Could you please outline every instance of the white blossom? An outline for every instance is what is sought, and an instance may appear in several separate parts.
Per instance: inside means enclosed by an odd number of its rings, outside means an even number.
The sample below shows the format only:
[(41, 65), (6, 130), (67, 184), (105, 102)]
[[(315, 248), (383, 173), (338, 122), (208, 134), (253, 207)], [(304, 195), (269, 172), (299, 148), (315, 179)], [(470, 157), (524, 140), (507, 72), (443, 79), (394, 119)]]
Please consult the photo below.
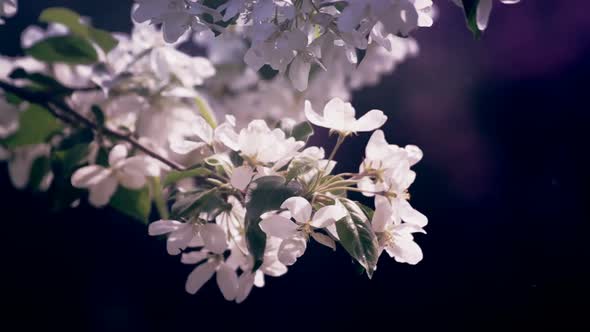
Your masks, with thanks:
[[(280, 262), (286, 265), (293, 265), (300, 256), (302, 256), (306, 249), (306, 244), (309, 236), (311, 236), (317, 241), (335, 250), (335, 242), (329, 237), (316, 231), (330, 226), (347, 215), (347, 211), (340, 205), (334, 205), (322, 207), (312, 216), (312, 207), (310, 203), (302, 197), (293, 197), (288, 199), (281, 205), (281, 209), (287, 209), (290, 213), (290, 217), (280, 214), (272, 214), (263, 219), (260, 223), (260, 228), (269, 236), (276, 237), (283, 240), (278, 251), (278, 258)], [(291, 216), (295, 221), (291, 221)]]
[(241, 130), (239, 134), (232, 132), (229, 127), (228, 130), (221, 138), (222, 142), (232, 150), (242, 152), (240, 153), (254, 163), (284, 163), (291, 159), (304, 144), (304, 142), (297, 141), (292, 137), (287, 138), (284, 132), (278, 128), (271, 130), (264, 120), (254, 120), (246, 128)]
[(153, 24), (162, 24), (162, 30), (165, 40), (170, 43), (176, 42), (189, 29), (200, 31), (208, 29), (206, 24), (197, 16), (204, 13), (210, 14), (217, 18), (221, 17), (217, 12), (193, 0), (188, 1), (180, 0), (136, 0), (138, 5), (133, 12), (133, 18), (136, 22), (141, 23), (149, 21)]
[(339, 98), (335, 98), (326, 104), (323, 111), (323, 115), (320, 115), (313, 110), (311, 103), (306, 101), (305, 108), (305, 115), (310, 122), (318, 126), (328, 128), (339, 133), (344, 136), (359, 132), (372, 131), (380, 127), (386, 122), (387, 118), (381, 110), (372, 110), (357, 120), (355, 117), (355, 110), (351, 104), (343, 101)]
[(185, 223), (174, 220), (159, 220), (150, 224), (148, 229), (149, 235), (154, 236), (164, 235), (167, 234), (167, 250), (170, 255), (178, 255), (188, 247), (195, 247), (202, 246), (203, 242), (199, 233), (200, 225), (193, 223)]
[(137, 190), (142, 188), (146, 185), (147, 177), (154, 177), (160, 175), (160, 168), (158, 163), (152, 158), (142, 155), (127, 158), (128, 150), (124, 145), (117, 145), (111, 151), (109, 155), (109, 167), (105, 167), (98, 165), (91, 165), (80, 168), (72, 175), (71, 184), (77, 188), (84, 188), (90, 191), (89, 199), (90, 203), (97, 207), (101, 207), (107, 205), (119, 185), (129, 189)]
[(376, 209), (371, 224), (373, 229), (377, 235), (379, 244), (379, 250), (380, 254), (384, 250), (393, 258), (398, 262), (402, 263), (406, 263), (414, 265), (421, 261), (423, 257), (422, 249), (414, 241), (412, 233), (425, 233), (421, 226), (410, 223), (401, 223), (394, 217), (395, 213), (395, 209), (383, 199), (376, 201)]

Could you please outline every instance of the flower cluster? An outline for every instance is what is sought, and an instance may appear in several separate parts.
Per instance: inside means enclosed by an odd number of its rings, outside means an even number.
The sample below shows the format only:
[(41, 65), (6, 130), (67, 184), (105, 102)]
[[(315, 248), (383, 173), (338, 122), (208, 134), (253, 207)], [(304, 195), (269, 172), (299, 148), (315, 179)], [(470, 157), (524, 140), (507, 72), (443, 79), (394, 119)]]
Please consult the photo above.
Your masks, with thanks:
[[(166, 235), (167, 252), (196, 267), (186, 280), (186, 291), (194, 295), (214, 275), (222, 295), (229, 301), (244, 302), (253, 288), (265, 286), (265, 276), (280, 277), (304, 254), (310, 240), (335, 250), (342, 246), (371, 278), (383, 249), (399, 263), (418, 264), (423, 252), (414, 240), (415, 233), (423, 233), (428, 219), (412, 207), (408, 191), (417, 174), (411, 168), (423, 158), (419, 147), (390, 145), (380, 129), (388, 119), (381, 110), (371, 110), (358, 118), (350, 100), (352, 90), (377, 83), (407, 57), (417, 54), (417, 43), (408, 36), (414, 29), (433, 25), (432, 0), (238, 0), (216, 1), (179, 0), (139, 0), (131, 13), (135, 23), (131, 34), (112, 33), (92, 27), (89, 20), (65, 8), (48, 8), (39, 17), (48, 27), (31, 26), (22, 33), (21, 43), (26, 56), (15, 58), (0, 57), (0, 160), (6, 161), (12, 183), (16, 188), (48, 191), (53, 209), (75, 207), (85, 201), (98, 208), (109, 207), (147, 224), (155, 206), (160, 219), (148, 225), (149, 235)], [(358, 171), (334, 174), (336, 153), (347, 138), (363, 132), (373, 132)], [(492, 1), (462, 1), (470, 27), (485, 28)], [(328, 129), (339, 138), (328, 156), (322, 147), (307, 145), (314, 125)], [(15, 14), (16, 0), (0, 0), (0, 18)], [(186, 53), (179, 46), (193, 42), (202, 52)], [(372, 202), (368, 207), (355, 199)]]
[[(305, 253), (308, 241), (313, 240), (334, 250), (339, 242), (364, 267), (369, 275), (374, 272), (379, 254), (384, 250), (399, 262), (417, 264), (422, 258), (422, 253), (411, 234), (422, 231), (428, 219), (409, 205), (408, 188), (414, 180), (416, 174), (409, 169), (421, 159), (422, 152), (415, 146), (400, 147), (386, 143), (383, 131), (375, 131), (367, 146), (366, 158), (356, 173), (331, 174), (336, 162), (332, 159), (341, 142), (353, 133), (372, 131), (382, 126), (388, 118), (380, 111), (374, 110), (356, 120), (354, 107), (338, 99), (333, 99), (325, 107), (322, 116), (306, 108), (306, 115), (311, 123), (328, 128), (339, 135), (338, 144), (327, 160), (323, 149), (313, 146), (305, 147), (305, 142), (279, 128), (271, 129), (263, 120), (255, 120), (236, 133), (231, 125), (224, 124), (204, 135), (214, 138), (202, 141), (213, 151), (219, 151), (206, 158), (205, 163), (219, 168), (218, 177), (177, 193), (172, 209), (175, 219), (165, 219), (152, 223), (149, 228), (150, 235), (168, 235), (167, 248), (170, 255), (181, 255), (182, 263), (197, 265), (186, 281), (186, 292), (195, 293), (214, 275), (224, 298), (239, 303), (247, 297), (254, 285), (261, 287), (264, 283), (264, 276), (281, 276)], [(375, 212), (348, 198), (347, 192), (361, 192), (368, 196), (375, 196)]]
[[(336, 73), (347, 67), (355, 67), (359, 62), (357, 51), (363, 51), (370, 55), (365, 63), (375, 62), (376, 57), (389, 59), (389, 63), (399, 55), (399, 41), (396, 36), (406, 36), (418, 27), (430, 27), (432, 22), (432, 0), (376, 0), (368, 1), (280, 0), (231, 0), (218, 4), (216, 8), (209, 7), (198, 1), (160, 0), (138, 0), (133, 18), (138, 22), (162, 23), (164, 38), (169, 42), (175, 42), (189, 30), (199, 33), (210, 32), (225, 34), (228, 30), (237, 31), (250, 43), (242, 57), (251, 69), (257, 71), (266, 65), (280, 73), (287, 73), (294, 88), (299, 91), (307, 91), (310, 74), (314, 68), (331, 73)], [(349, 69), (340, 75), (351, 75)]]

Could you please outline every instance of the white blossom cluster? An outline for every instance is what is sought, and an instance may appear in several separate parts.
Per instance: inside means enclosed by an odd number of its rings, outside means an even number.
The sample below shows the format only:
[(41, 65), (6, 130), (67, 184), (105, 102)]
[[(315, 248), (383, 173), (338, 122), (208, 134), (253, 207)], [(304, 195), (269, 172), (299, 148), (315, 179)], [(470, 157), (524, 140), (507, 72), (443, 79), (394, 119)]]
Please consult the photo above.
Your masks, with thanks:
[[(265, 276), (280, 276), (303, 255), (311, 239), (334, 250), (339, 238), (335, 223), (353, 213), (364, 215), (357, 206), (346, 206), (330, 193), (339, 187), (334, 183), (314, 188), (314, 194), (308, 197), (297, 196), (286, 199), (278, 210), (265, 213), (259, 226), (267, 237), (261, 267), (252, 273), (254, 261), (246, 244), (245, 233), (246, 210), (237, 196), (228, 197), (230, 209), (212, 218), (206, 214), (200, 215), (198, 221), (162, 220), (152, 223), (149, 230), (151, 235), (168, 234), (167, 247), (170, 255), (180, 255), (183, 264), (198, 264), (186, 281), (186, 291), (193, 294), (215, 275), (217, 284), (225, 299), (240, 303), (247, 297), (254, 285), (262, 288)], [(410, 206), (407, 190), (416, 176), (410, 168), (422, 158), (422, 152), (415, 146), (400, 147), (386, 143), (383, 131), (376, 131), (367, 146), (366, 157), (357, 176), (358, 190), (369, 196), (375, 196), (376, 210), (371, 221), (363, 217), (363, 222), (371, 226), (377, 237), (378, 255), (384, 250), (398, 262), (417, 264), (422, 258), (422, 251), (413, 239), (412, 233), (423, 232), (428, 219)], [(209, 159), (222, 164), (229, 177), (229, 185), (239, 193), (246, 193), (260, 178), (284, 174), (283, 168), (291, 169), (300, 160), (316, 166), (299, 175), (299, 181), (308, 188), (319, 177), (329, 176), (337, 162), (325, 158), (324, 150), (317, 147), (304, 147), (305, 143), (286, 136), (282, 129), (271, 129), (264, 121), (255, 120), (237, 133), (229, 126), (215, 131), (216, 138), (210, 145), (220, 145), (229, 151), (238, 152), (244, 160), (243, 166), (233, 165), (226, 154), (216, 154)], [(325, 107), (321, 116), (308, 106), (306, 113), (309, 121), (319, 126), (326, 127), (344, 137), (360, 132), (376, 130), (388, 119), (381, 111), (373, 110), (357, 120), (351, 104), (333, 98)], [(328, 202), (319, 207), (317, 203), (322, 200)]]
[[(197, 265), (185, 283), (187, 292), (194, 293), (214, 275), (224, 298), (242, 302), (254, 286), (263, 287), (265, 276), (281, 276), (302, 255), (311, 239), (335, 250), (340, 238), (335, 223), (354, 214), (374, 237), (375, 253), (374, 262), (359, 262), (368, 270), (373, 269), (379, 254), (385, 250), (398, 261), (416, 264), (422, 259), (422, 252), (413, 240), (412, 233), (423, 231), (427, 219), (409, 205), (407, 191), (415, 175), (409, 168), (422, 157), (417, 147), (400, 148), (386, 142), (382, 131), (375, 132), (367, 147), (366, 159), (354, 176), (331, 174), (336, 162), (331, 155), (328, 159), (322, 148), (311, 146), (287, 134), (293, 129), (294, 121), (281, 121), (281, 128), (274, 128), (265, 120), (250, 120), (242, 130), (233, 116), (227, 115), (224, 122), (216, 124), (209, 104), (211, 89), (224, 78), (215, 75), (229, 57), (225, 50), (232, 49), (231, 41), (224, 47), (212, 42), (208, 47), (208, 57), (190, 56), (178, 50), (176, 45), (166, 43), (152, 25), (137, 24), (131, 36), (117, 34), (118, 46), (107, 54), (100, 54), (101, 62), (97, 65), (47, 64), (30, 57), (12, 59), (2, 58), (0, 79), (22, 87), (24, 80), (8, 77), (17, 68), (50, 75), (66, 86), (81, 88), (66, 98), (66, 103), (80, 115), (93, 118), (93, 107), (99, 106), (104, 112), (105, 127), (112, 130), (123, 129), (133, 134), (144, 145), (184, 167), (200, 164), (216, 170), (216, 176), (204, 179), (211, 185), (202, 190), (200, 180), (187, 179), (176, 185), (177, 193), (164, 189), (174, 203), (172, 208), (194, 198), (193, 192), (217, 192), (223, 200), (219, 209), (176, 215), (177, 219), (163, 219), (150, 224), (150, 235), (168, 235), (167, 248), (170, 255), (180, 255), (183, 263)], [(170, 167), (123, 142), (98, 136), (89, 144), (89, 151), (71, 176), (71, 186), (88, 191), (88, 202), (97, 208), (111, 204), (119, 189), (142, 190), (155, 178), (164, 178), (173, 171)], [(280, 208), (263, 213), (258, 228), (266, 238), (259, 267), (248, 243), (246, 219), (248, 195), (263, 179), (287, 178), (292, 171), (297, 175), (291, 181), (302, 188), (296, 195), (280, 202)], [(359, 132), (372, 131), (382, 126), (387, 118), (382, 111), (374, 110), (357, 119), (351, 104), (339, 98), (333, 98), (323, 105), (323, 114), (317, 114), (310, 99), (293, 105), (311, 123), (339, 134), (339, 141)], [(29, 184), (33, 166), (39, 158), (51, 156), (69, 133), (63, 134), (46, 143), (27, 145), (14, 149), (2, 149), (2, 157), (8, 160), (10, 174), (15, 187), (24, 188)], [(19, 119), (28, 104), (14, 105), (3, 99), (0, 138), (10, 138), (20, 127)], [(32, 26), (23, 33), (22, 43), (25, 48), (52, 37), (68, 35), (68, 28), (53, 24), (45, 30)], [(371, 219), (339, 191), (360, 191), (369, 196), (376, 196), (377, 209)], [(38, 189), (47, 191), (55, 177), (49, 169)], [(109, 156), (103, 164), (99, 161), (99, 150), (106, 148)], [(266, 118), (279, 118), (281, 106), (277, 105), (277, 114)], [(98, 89), (82, 89), (96, 84)], [(231, 159), (239, 155), (239, 163)]]
[[(388, 118), (381, 110), (372, 110), (358, 118), (350, 100), (353, 90), (377, 83), (405, 59), (418, 53), (418, 45), (408, 36), (415, 28), (432, 26), (434, 13), (432, 0), (238, 0), (216, 1), (172, 0), (137, 0), (131, 16), (136, 21), (131, 34), (112, 34), (91, 27), (87, 20), (64, 8), (49, 9), (40, 16), (47, 28), (32, 26), (23, 31), (21, 45), (27, 56), (15, 58), (0, 56), (0, 160), (7, 161), (10, 178), (15, 187), (47, 191), (73, 208), (85, 199), (96, 208), (109, 206), (147, 223), (153, 203), (161, 219), (148, 225), (149, 235), (167, 235), (167, 251), (180, 257), (183, 264), (196, 265), (186, 282), (186, 291), (194, 295), (213, 275), (225, 299), (242, 303), (254, 287), (264, 287), (266, 276), (281, 277), (304, 253), (310, 240), (336, 250), (339, 243), (371, 277), (383, 250), (398, 262), (416, 264), (422, 260), (422, 252), (412, 236), (423, 231), (429, 220), (410, 205), (408, 191), (417, 174), (411, 168), (422, 159), (422, 150), (412, 145), (402, 147), (388, 143), (381, 128)], [(365, 157), (357, 172), (334, 174), (336, 153), (346, 139), (361, 132), (373, 132), (365, 150)], [(328, 156), (322, 147), (306, 146), (314, 124), (338, 135), (337, 144)], [(481, 30), (486, 26), (492, 1), (478, 1), (477, 24)], [(0, 0), (0, 18), (15, 14), (16, 0)], [(373, 202), (371, 208), (351, 199), (350, 193), (360, 193)], [(187, 44), (202, 50), (193, 54), (181, 50)]]
[[(416, 46), (402, 44), (395, 36), (405, 36), (418, 27), (432, 26), (432, 0), (426, 0), (319, 1), (315, 0), (231, 0), (222, 2), (217, 8), (211, 8), (198, 1), (162, 0), (140, 0), (132, 17), (138, 22), (162, 23), (164, 38), (169, 42), (175, 42), (189, 29), (198, 33), (214, 31), (223, 34), (229, 31), (237, 32), (248, 40), (243, 57), (250, 69), (257, 71), (266, 65), (279, 72), (287, 74), (295, 89), (301, 92), (308, 90), (310, 74), (315, 71), (324, 71), (330, 74), (350, 75), (351, 69), (359, 65), (358, 52), (362, 50), (369, 55), (364, 68), (385, 59), (384, 69), (406, 54), (412, 53)], [(348, 77), (356, 87), (364, 84), (363, 78)], [(375, 83), (374, 75), (368, 74), (367, 83)], [(231, 22), (227, 28), (221, 27), (227, 22)], [(205, 17), (209, 17), (212, 22), (206, 22)]]

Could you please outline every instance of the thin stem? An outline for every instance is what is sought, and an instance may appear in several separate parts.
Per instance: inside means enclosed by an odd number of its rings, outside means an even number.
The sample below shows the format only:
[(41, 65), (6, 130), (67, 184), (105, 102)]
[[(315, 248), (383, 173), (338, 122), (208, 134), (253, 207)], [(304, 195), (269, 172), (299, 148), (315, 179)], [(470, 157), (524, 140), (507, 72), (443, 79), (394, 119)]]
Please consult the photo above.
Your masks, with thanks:
[(150, 178), (150, 183), (152, 196), (161, 219), (169, 219), (169, 213), (168, 208), (166, 204), (162, 190), (159, 176)]
[(352, 185), (354, 185), (358, 183), (358, 181), (350, 180), (339, 180), (341, 181), (336, 181), (325, 185), (318, 188), (318, 191), (329, 191), (333, 188), (338, 188), (343, 186), (348, 187)]
[(333, 160), (337, 152), (345, 140), (347, 136), (345, 136), (341, 134), (339, 134), (336, 144), (331, 153), (328, 159), (328, 162), (325, 167), (324, 170), (328, 167), (329, 163)]
[(339, 134), (336, 144), (333, 149), (330, 155), (324, 168), (319, 171), (316, 176), (311, 187), (313, 191), (317, 186), (320, 181), (320, 180), (324, 175), (332, 160), (334, 159), (335, 155), (345, 140), (346, 136)]
[[(133, 147), (141, 151), (149, 156), (162, 162), (172, 168), (181, 171), (185, 169), (183, 166), (175, 162), (164, 157), (140, 143), (137, 139), (127, 133), (123, 133), (106, 127), (102, 127), (79, 113), (62, 101), (54, 100), (47, 94), (31, 92), (4, 82), (0, 80), (0, 88), (21, 98), (30, 102), (39, 104), (47, 109), (54, 115), (68, 123), (79, 123), (95, 131), (107, 136), (130, 143)], [(72, 117), (70, 119), (59, 115), (57, 109)]]
[(363, 193), (367, 193), (377, 195), (381, 195), (384, 193), (380, 192), (374, 192), (360, 189), (356, 188), (348, 187), (334, 187), (329, 189), (331, 190), (329, 191), (335, 191), (340, 190), (356, 192)]

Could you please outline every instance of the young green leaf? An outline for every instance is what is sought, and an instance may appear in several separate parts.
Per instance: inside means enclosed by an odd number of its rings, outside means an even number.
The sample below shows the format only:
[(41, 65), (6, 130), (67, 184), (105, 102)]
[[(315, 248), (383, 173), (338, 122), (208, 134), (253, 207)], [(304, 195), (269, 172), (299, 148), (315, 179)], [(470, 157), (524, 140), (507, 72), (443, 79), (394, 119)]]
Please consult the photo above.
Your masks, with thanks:
[(8, 76), (12, 79), (20, 79), (29, 81), (34, 85), (29, 88), (36, 91), (49, 92), (54, 95), (59, 94), (70, 94), (73, 90), (64, 86), (59, 82), (53, 78), (44, 74), (40, 73), (28, 73), (25, 69), (21, 68), (17, 68)]
[(72, 35), (68, 36), (57, 36), (44, 39), (25, 50), (25, 53), (40, 61), (51, 63), (58, 62), (70, 64), (83, 64), (88, 65), (96, 63), (98, 60), (98, 56), (93, 46), (84, 38)]
[(43, 156), (36, 159), (35, 160), (32, 165), (30, 174), (29, 178), (28, 187), (34, 190), (40, 189), (43, 181), (51, 170), (51, 161), (47, 156)]
[(467, 23), (468, 28), (473, 34), (475, 38), (480, 38), (482, 32), (479, 28), (477, 22), (477, 11), (480, 0), (461, 0), (462, 2), (464, 12)]
[(245, 221), (247, 245), (249, 250), (255, 261), (253, 270), (257, 270), (262, 265), (263, 261), (264, 252), (266, 245), (266, 234), (260, 229), (259, 224), (261, 220), (261, 215), (269, 211), (278, 210), (284, 201), (291, 197), (299, 195), (302, 190), (301, 186), (295, 182), (286, 183), (285, 178), (278, 176), (266, 176), (253, 181), (248, 190), (246, 202), (246, 212)]
[(370, 279), (375, 270), (378, 259), (378, 247), (377, 238), (370, 225), (365, 215), (355, 202), (347, 199), (340, 199), (344, 206), (349, 212), (348, 216), (340, 220), (336, 224), (337, 232), (340, 239), (340, 242), (350, 255), (363, 266)]
[(151, 199), (149, 189), (147, 186), (140, 190), (132, 190), (119, 186), (116, 192), (111, 199), (109, 205), (122, 213), (135, 219), (147, 224), (151, 209)]
[(80, 37), (90, 40), (98, 45), (106, 54), (117, 46), (118, 42), (111, 34), (106, 31), (94, 28), (89, 26), (83, 22), (79, 14), (69, 9), (65, 8), (56, 7), (54, 8), (48, 8), (42, 12), (39, 19), (41, 22), (52, 23), (59, 23), (67, 27), (71, 33)]
[(102, 110), (99, 106), (95, 105), (92, 105), (91, 110), (94, 116), (96, 124), (101, 128), (105, 125), (105, 116)]
[(27, 145), (43, 143), (53, 134), (57, 132), (62, 128), (62, 124), (48, 111), (44, 108), (36, 104), (31, 104), (28, 109), (20, 114), (19, 127), (18, 131), (13, 135), (5, 139), (0, 141), (5, 146), (11, 148)]
[(58, 162), (60, 166), (64, 173), (69, 174), (73, 173), (74, 170), (86, 162), (89, 152), (89, 148), (88, 144), (81, 143), (77, 144), (70, 148), (56, 151), (52, 154), (54, 162)]
[(314, 130), (310, 123), (306, 121), (305, 121), (294, 126), (292, 130), (291, 135), (293, 137), (298, 141), (300, 141), (307, 142), (312, 135), (314, 134)]
[(167, 174), (163, 184), (164, 187), (168, 186), (186, 178), (199, 177), (204, 177), (212, 173), (209, 169), (203, 167), (199, 167), (183, 171), (172, 171)]
[(368, 219), (368, 220), (372, 220), (373, 219), (374, 211), (373, 209), (357, 201), (354, 201), (363, 212)]
[(227, 207), (227, 203), (223, 199), (219, 197), (218, 189), (214, 188), (208, 190), (192, 194), (188, 194), (182, 197), (178, 197), (172, 206), (172, 219), (190, 219), (202, 213), (206, 213), (213, 217), (224, 211)]
[(89, 27), (89, 31), (90, 39), (96, 43), (105, 53), (108, 53), (114, 49), (118, 44), (118, 40), (112, 36), (109, 32), (95, 28)]
[(313, 167), (317, 167), (317, 161), (313, 159), (309, 158), (299, 158), (293, 160), (289, 165), (287, 171), (286, 178), (286, 182), (289, 182), (298, 177), (309, 172), (315, 168)]

